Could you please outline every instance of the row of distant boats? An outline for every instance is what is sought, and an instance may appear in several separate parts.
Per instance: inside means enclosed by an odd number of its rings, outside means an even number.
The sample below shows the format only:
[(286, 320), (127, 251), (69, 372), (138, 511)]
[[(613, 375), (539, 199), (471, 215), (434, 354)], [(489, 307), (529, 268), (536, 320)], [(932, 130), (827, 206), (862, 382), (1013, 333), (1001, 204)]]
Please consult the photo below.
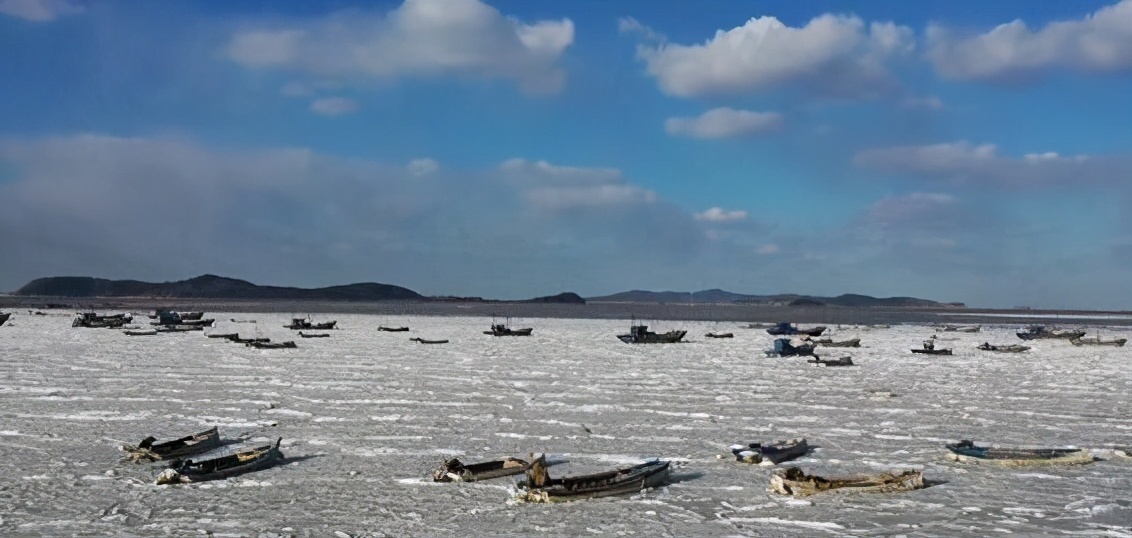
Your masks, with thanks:
[[(434, 482), (475, 482), (520, 475), (524, 477), (516, 484), (518, 500), (539, 503), (560, 502), (632, 494), (673, 483), (672, 461), (656, 459), (627, 467), (591, 474), (551, 477), (548, 468), (560, 461), (549, 462), (544, 453), (528, 460), (512, 457), (467, 464), (457, 458), (447, 459), (430, 476)], [(280, 449), (282, 437), (274, 442), (212, 457), (204, 457), (228, 444), (235, 444), (242, 440), (222, 441), (217, 427), (162, 443), (151, 435), (135, 446), (122, 446), (128, 460), (136, 462), (160, 462), (167, 465), (154, 480), (158, 485), (192, 483), (228, 478), (274, 466), (285, 459)], [(831, 491), (888, 492), (909, 491), (927, 487), (922, 470), (912, 469), (863, 475), (827, 476), (806, 473), (800, 467), (790, 466), (772, 473), (768, 488), (771, 492), (798, 497)], [(952, 461), (968, 463), (986, 463), (1017, 467), (1086, 464), (1098, 460), (1091, 450), (1080, 448), (1014, 448), (977, 445), (968, 439), (944, 445)], [(767, 466), (775, 466), (809, 455), (815, 448), (804, 437), (783, 441), (731, 445), (730, 456), (737, 462)], [(1111, 449), (1114, 457), (1129, 458), (1129, 450)]]

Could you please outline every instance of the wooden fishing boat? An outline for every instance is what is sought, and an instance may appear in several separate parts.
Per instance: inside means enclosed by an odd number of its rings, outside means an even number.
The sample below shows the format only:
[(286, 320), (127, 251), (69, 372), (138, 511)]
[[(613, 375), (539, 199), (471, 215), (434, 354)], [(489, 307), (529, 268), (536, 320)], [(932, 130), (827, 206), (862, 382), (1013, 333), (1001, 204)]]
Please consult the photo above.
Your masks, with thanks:
[(264, 342), (254, 341), (244, 344), (248, 346), (259, 349), (277, 349), (298, 348), (297, 344), (293, 341), (277, 342)]
[(250, 472), (264, 469), (276, 464), (284, 458), (279, 448), (282, 438), (280, 437), (274, 444), (265, 445), (237, 452), (232, 454), (200, 461), (186, 460), (176, 460), (158, 476), (156, 481), (157, 485), (200, 482), (227, 478)]
[(208, 430), (195, 434), (159, 443), (155, 437), (150, 436), (141, 441), (137, 446), (123, 445), (122, 450), (128, 453), (130, 458), (136, 462), (147, 461), (155, 461), (179, 458), (200, 454), (221, 447), (221, 440), (216, 426)]
[(1085, 337), (1086, 331), (1082, 330), (1061, 330), (1039, 325), (1033, 325), (1022, 331), (1015, 333), (1018, 337), (1024, 340), (1045, 339), (1070, 339)]
[(1088, 450), (1077, 448), (1041, 448), (1037, 449), (976, 446), (971, 440), (963, 440), (958, 443), (944, 445), (950, 452), (950, 457), (955, 461), (970, 463), (991, 463), (1007, 466), (1029, 466), (1083, 464), (1092, 462), (1096, 459)]
[(785, 461), (796, 459), (806, 454), (811, 449), (804, 437), (782, 441), (776, 441), (770, 444), (752, 443), (745, 445), (734, 445), (729, 448), (737, 461), (746, 463), (764, 465), (776, 465)]
[(1094, 338), (1075, 338), (1070, 340), (1071, 343), (1076, 346), (1089, 345), (1104, 346), (1123, 347), (1128, 340), (1125, 338), (1119, 338), (1107, 341), (1103, 340), (1102, 341), (1099, 336)]
[(241, 338), (238, 336), (233, 336), (228, 339), (235, 343), (242, 343), (246, 344), (255, 343), (265, 343), (270, 342), (270, 338), (265, 337), (247, 338)]
[(1014, 344), (1012, 345), (993, 345), (985, 342), (977, 347), (977, 349), (988, 351), (1011, 353), (1018, 353), (1030, 350), (1031, 348), (1027, 346)]
[(517, 484), (519, 490), (518, 499), (527, 502), (561, 502), (618, 495), (633, 494), (645, 489), (661, 486), (668, 482), (670, 470), (670, 461), (656, 460), (625, 468), (595, 474), (558, 478), (549, 478), (544, 454), (532, 461), (524, 479)]
[(826, 330), (827, 326), (818, 326), (807, 329), (801, 329), (795, 323), (785, 322), (781, 322), (765, 331), (769, 334), (778, 336), (783, 335), (805, 335), (815, 337), (819, 336)]
[(526, 472), (530, 465), (526, 460), (508, 457), (501, 460), (495, 460), (466, 465), (461, 462), (456, 458), (445, 460), (442, 466), (433, 472), (433, 480), (437, 482), (470, 482), (520, 474)]
[(124, 334), (128, 336), (145, 336), (156, 335), (158, 331), (155, 329), (128, 329), (123, 331)]
[(327, 333), (305, 333), (301, 331), (298, 333), (301, 338), (326, 338), (331, 336)]
[(816, 356), (806, 362), (819, 366), (835, 367), (854, 366), (854, 364), (851, 357), (847, 356), (836, 359), (822, 359)]
[(734, 334), (730, 332), (708, 332), (705, 336), (709, 338), (715, 338), (719, 339), (734, 338)]
[(484, 334), (495, 336), (529, 336), (533, 333), (533, 328), (522, 328), (514, 329), (509, 326), (509, 324), (499, 323), (495, 323), (494, 320), (490, 327), (490, 330), (484, 331)]
[(860, 337), (842, 341), (834, 341), (831, 339), (826, 338), (813, 341), (814, 344), (820, 345), (826, 347), (860, 347)]
[(377, 331), (388, 332), (406, 332), (410, 330), (409, 327), (404, 326), (396, 327), (379, 326)]
[(953, 353), (952, 349), (911, 349), (910, 351), (915, 354), (942, 355), (952, 355)]
[(770, 492), (797, 497), (802, 497), (818, 493), (835, 490), (849, 492), (888, 492), (909, 491), (925, 487), (922, 472), (917, 470), (910, 470), (899, 473), (882, 473), (870, 475), (860, 475), (825, 477), (805, 474), (799, 467), (790, 467), (771, 475)]
[(292, 318), (291, 323), (282, 327), (294, 330), (330, 330), (336, 328), (336, 321), (332, 321), (317, 323), (312, 323), (310, 319), (306, 318)]
[(183, 325), (180, 324), (176, 325), (168, 325), (160, 326), (155, 329), (158, 332), (171, 332), (169, 333), (185, 332), (202, 331), (205, 327), (202, 325)]
[(415, 338), (410, 338), (410, 341), (415, 341), (421, 344), (445, 344), (450, 342), (446, 339), (434, 340), (425, 339), (417, 337), (413, 337)]
[(238, 333), (210, 333), (205, 336), (209, 338), (220, 339), (226, 339), (230, 340), (234, 338), (238, 338)]
[(675, 330), (662, 333), (658, 333), (648, 330), (648, 325), (640, 325), (633, 323), (628, 334), (617, 335), (618, 339), (626, 343), (638, 344), (677, 343), (681, 341), (688, 331), (684, 330)]

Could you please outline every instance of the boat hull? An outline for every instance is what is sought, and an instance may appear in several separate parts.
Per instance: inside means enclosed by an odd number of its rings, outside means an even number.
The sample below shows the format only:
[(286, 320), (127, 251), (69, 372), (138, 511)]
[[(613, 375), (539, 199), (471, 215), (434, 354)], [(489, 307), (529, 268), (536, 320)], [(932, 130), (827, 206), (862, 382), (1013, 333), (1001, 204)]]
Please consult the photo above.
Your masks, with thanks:
[(864, 492), (877, 493), (909, 491), (925, 487), (921, 471), (911, 470), (900, 473), (882, 473), (875, 475), (836, 477), (827, 478), (815, 475), (807, 475), (796, 467), (792, 467), (771, 476), (770, 492), (797, 497), (802, 497), (825, 492)]

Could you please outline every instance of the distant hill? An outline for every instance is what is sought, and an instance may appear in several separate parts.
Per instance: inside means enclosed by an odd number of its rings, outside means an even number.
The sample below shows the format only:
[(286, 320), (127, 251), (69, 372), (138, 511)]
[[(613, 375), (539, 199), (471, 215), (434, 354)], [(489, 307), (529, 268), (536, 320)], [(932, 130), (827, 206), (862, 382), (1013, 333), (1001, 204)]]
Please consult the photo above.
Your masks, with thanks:
[(68, 297), (132, 297), (218, 299), (253, 299), (325, 300), (360, 301), (403, 300), (421, 300), (425, 297), (409, 289), (393, 285), (373, 283), (362, 283), (311, 289), (257, 285), (247, 281), (211, 275), (205, 275), (182, 281), (159, 283), (150, 283), (131, 280), (112, 280), (88, 277), (52, 277), (36, 279), (16, 291), (15, 295), (24, 295)]
[(909, 297), (878, 298), (856, 294), (845, 294), (835, 297), (821, 297), (791, 294), (767, 295), (750, 295), (735, 293), (717, 289), (695, 292), (680, 292), (668, 291), (656, 292), (636, 290), (598, 297), (586, 298), (590, 302), (657, 303), (716, 303), (764, 304), (771, 305), (807, 306), (872, 307), (939, 307), (945, 304), (934, 301)]
[(545, 303), (568, 304), (586, 304), (586, 300), (577, 294), (570, 292), (566, 292), (555, 295), (535, 298), (519, 302), (530, 303)]

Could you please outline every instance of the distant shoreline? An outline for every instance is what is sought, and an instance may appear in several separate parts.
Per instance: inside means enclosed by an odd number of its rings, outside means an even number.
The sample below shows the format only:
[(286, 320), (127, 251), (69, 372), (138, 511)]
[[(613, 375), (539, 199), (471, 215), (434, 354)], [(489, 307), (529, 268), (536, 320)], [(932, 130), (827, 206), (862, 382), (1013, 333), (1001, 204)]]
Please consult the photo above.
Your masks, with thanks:
[(1052, 325), (1109, 325), (1132, 326), (1132, 312), (1122, 311), (984, 309), (962, 308), (894, 308), (890, 307), (774, 306), (734, 304), (673, 304), (589, 302), (585, 304), (557, 304), (408, 301), (355, 302), (351, 301), (176, 299), (111, 297), (89, 298), (27, 296), (0, 296), (0, 310), (19, 313), (29, 310), (45, 310), (46, 305), (67, 305), (49, 311), (71, 313), (82, 310), (151, 312), (158, 307), (215, 312), (247, 313), (254, 312), (296, 314), (368, 314), (398, 316), (448, 316), (583, 319), (637, 319), (647, 323), (662, 321), (713, 321), (745, 323), (771, 323), (781, 321), (830, 324), (884, 324), (905, 323), (975, 325), (1047, 324)]

